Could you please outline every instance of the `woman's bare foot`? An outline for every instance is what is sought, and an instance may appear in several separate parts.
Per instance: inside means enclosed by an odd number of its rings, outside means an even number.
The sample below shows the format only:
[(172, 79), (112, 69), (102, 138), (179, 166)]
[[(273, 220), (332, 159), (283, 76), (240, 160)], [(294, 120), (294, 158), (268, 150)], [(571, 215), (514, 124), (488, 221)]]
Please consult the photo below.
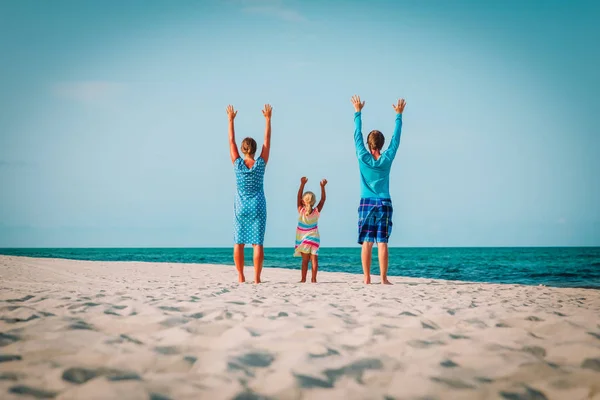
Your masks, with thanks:
[(370, 277), (364, 279), (364, 284), (371, 284), (371, 280)]
[(316, 277), (315, 279), (311, 279), (311, 283), (317, 283)]
[(306, 281), (306, 279), (300, 279), (302, 280), (298, 282), (300, 283), (305, 283)]
[(242, 274), (241, 273), (238, 277), (238, 282), (241, 283), (245, 283), (245, 276)]
[(392, 285), (392, 283), (386, 278), (384, 279), (383, 279), (381, 283), (384, 284), (388, 285)]

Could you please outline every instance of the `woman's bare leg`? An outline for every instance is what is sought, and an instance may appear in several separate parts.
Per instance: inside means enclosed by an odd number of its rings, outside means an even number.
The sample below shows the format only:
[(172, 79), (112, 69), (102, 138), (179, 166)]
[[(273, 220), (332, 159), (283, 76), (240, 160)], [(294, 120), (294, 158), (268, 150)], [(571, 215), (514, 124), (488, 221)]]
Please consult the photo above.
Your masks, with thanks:
[(305, 283), (306, 281), (307, 274), (308, 270), (308, 265), (310, 260), (310, 256), (309, 254), (301, 253), (302, 257), (301, 270), (301, 283)]
[(318, 262), (318, 256), (314, 254), (312, 254), (311, 257), (312, 268), (312, 272), (311, 283), (317, 283)]
[(245, 282), (244, 269), (244, 244), (234, 244), (234, 261), (238, 274), (238, 282), (241, 283)]
[(261, 272), (263, 267), (264, 259), (264, 249), (263, 245), (254, 244), (253, 246), (254, 250), (253, 255), (254, 268), (255, 282), (256, 284), (261, 283)]

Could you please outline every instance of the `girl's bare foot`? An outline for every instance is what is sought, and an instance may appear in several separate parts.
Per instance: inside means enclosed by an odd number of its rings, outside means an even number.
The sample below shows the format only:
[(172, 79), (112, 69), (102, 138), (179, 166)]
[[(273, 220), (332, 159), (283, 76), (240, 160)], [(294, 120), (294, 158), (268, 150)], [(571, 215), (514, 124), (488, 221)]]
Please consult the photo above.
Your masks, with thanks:
[(238, 282), (241, 283), (245, 283), (245, 276), (242, 274), (241, 273), (238, 277)]
[(317, 283), (317, 280), (315, 279), (311, 279), (311, 283)]
[(371, 284), (371, 280), (369, 276), (368, 278), (365, 278), (364, 281), (365, 284)]
[(392, 285), (392, 283), (386, 278), (380, 283), (388, 285)]
[(302, 280), (298, 282), (300, 283), (305, 283), (306, 281), (306, 279), (302, 279)]

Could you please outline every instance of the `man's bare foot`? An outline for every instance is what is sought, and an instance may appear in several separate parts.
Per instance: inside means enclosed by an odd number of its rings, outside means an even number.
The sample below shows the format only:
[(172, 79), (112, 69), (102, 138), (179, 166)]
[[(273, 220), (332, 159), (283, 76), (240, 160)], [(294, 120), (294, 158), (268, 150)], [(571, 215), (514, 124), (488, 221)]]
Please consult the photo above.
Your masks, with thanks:
[(242, 273), (242, 275), (239, 275), (238, 278), (238, 282), (241, 283), (245, 283), (245, 277)]
[(392, 285), (392, 283), (386, 278), (384, 279), (383, 279), (381, 283), (384, 284), (388, 285)]

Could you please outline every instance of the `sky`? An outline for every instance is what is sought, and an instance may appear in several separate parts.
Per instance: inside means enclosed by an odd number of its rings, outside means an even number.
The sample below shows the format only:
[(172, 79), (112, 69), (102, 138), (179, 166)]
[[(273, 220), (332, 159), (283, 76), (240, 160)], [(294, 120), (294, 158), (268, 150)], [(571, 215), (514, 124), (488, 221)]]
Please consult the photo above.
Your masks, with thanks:
[(64, 1), (0, 0), (0, 247), (225, 247), (233, 245), (233, 205), (235, 182), (228, 147), (226, 105), (237, 108), (236, 129), (238, 140), (251, 135), (261, 147), (264, 133), (263, 104), (273, 104), (271, 156), (264, 179), (268, 213), (265, 247), (293, 247), (297, 219), (296, 198), (300, 177), (308, 177), (307, 190), (318, 192), (318, 181), (327, 177), (327, 200), (319, 223), (322, 246), (357, 246), (357, 209), (360, 197), (359, 172), (353, 144), (353, 93), (364, 99), (363, 132), (378, 129), (390, 139), (396, 117), (391, 105), (401, 97), (407, 100), (400, 146), (391, 171), (390, 189), (395, 211), (390, 246), (600, 246), (600, 125), (598, 121), (600, 78), (600, 6), (592, 1), (477, 1), (473, 0), (387, 1), (215, 0), (186, 1)]

